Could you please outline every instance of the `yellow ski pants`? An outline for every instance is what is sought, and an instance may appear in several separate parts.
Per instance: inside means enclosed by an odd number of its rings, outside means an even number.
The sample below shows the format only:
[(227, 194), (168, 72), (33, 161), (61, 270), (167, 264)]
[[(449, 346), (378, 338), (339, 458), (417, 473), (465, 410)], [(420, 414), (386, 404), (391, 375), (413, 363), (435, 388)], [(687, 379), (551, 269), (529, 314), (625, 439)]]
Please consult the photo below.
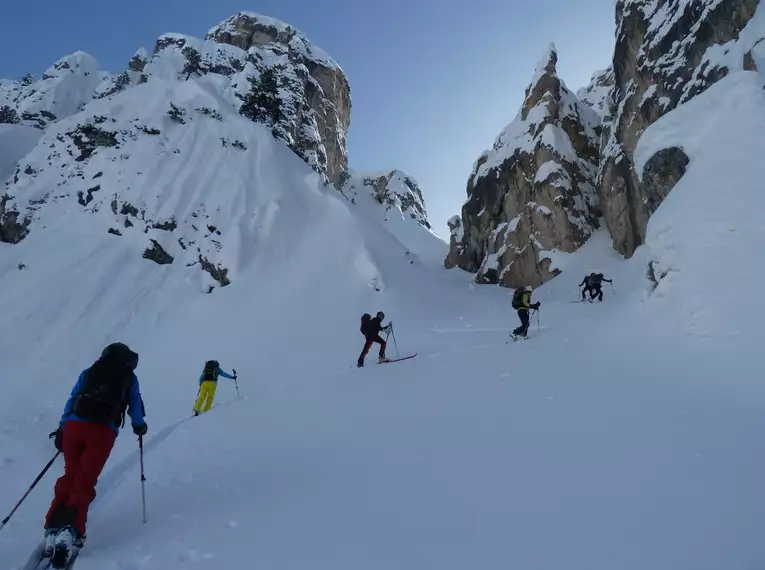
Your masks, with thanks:
[(200, 387), (198, 397), (194, 407), (194, 412), (202, 413), (209, 411), (213, 403), (214, 398), (217, 386), (217, 382), (209, 381), (203, 381)]

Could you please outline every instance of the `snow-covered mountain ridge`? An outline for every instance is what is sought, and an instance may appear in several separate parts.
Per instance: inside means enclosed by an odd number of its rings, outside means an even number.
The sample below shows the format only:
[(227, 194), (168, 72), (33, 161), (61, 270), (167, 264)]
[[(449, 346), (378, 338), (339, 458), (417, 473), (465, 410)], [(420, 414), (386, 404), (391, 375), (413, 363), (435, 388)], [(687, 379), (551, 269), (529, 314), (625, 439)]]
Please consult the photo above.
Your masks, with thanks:
[[(94, 58), (81, 53), (62, 59), (40, 82), (3, 83), (6, 102), (19, 119), (15, 129), (43, 128), (42, 137), (36, 147), (19, 161), (7, 182), (0, 208), (0, 241), (17, 244), (34, 231), (49, 231), (63, 219), (132, 243), (140, 254), (158, 264), (200, 268), (205, 272), (203, 291), (230, 283), (240, 240), (254, 239), (239, 222), (242, 212), (255, 217), (255, 210), (245, 207), (274, 191), (258, 187), (259, 174), (251, 170), (259, 151), (260, 131), (265, 129), (311, 166), (325, 183), (331, 183), (354, 205), (357, 191), (375, 197), (377, 205), (413, 226), (431, 235), (421, 191), (408, 175), (394, 171), (382, 178), (348, 172), (345, 138), (350, 119), (350, 90), (341, 68), (326, 54), (288, 24), (250, 13), (241, 13), (212, 28), (204, 40), (178, 34), (165, 34), (159, 38), (152, 55), (139, 48), (126, 71), (113, 76), (100, 72)], [(33, 109), (51, 121), (30, 121)]]

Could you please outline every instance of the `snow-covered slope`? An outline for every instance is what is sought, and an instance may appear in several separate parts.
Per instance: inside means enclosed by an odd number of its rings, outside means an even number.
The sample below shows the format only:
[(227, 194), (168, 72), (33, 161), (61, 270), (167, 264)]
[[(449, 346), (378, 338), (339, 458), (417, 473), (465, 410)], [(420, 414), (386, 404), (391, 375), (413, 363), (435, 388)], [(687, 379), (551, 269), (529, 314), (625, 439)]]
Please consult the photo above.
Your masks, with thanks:
[[(756, 72), (738, 72), (721, 80), (701, 95), (682, 105), (647, 129), (636, 148), (635, 161), (637, 172), (644, 172), (646, 164), (657, 152), (674, 147), (681, 148), (690, 160), (685, 173), (649, 221), (646, 238), (656, 285), (654, 310), (676, 315), (673, 324), (682, 331), (708, 339), (719, 336), (754, 346), (755, 338), (740, 339), (741, 332), (756, 330), (765, 319), (765, 310), (759, 301), (762, 275), (765, 275), (765, 262), (762, 255), (765, 223), (765, 197), (762, 191), (765, 167), (761, 159), (761, 149), (765, 147), (765, 94), (761, 78)], [(708, 284), (709, 290), (699, 289), (699, 284)]]
[[(762, 540), (765, 397), (755, 345), (764, 316), (757, 287), (764, 279), (761, 200), (764, 91), (756, 73), (734, 74), (664, 117), (643, 135), (635, 155), (649, 179), (668, 181), (655, 157), (676, 147), (689, 157), (687, 168), (648, 226), (647, 243), (627, 262), (614, 251), (607, 231), (597, 230), (577, 252), (560, 260), (564, 273), (533, 292), (542, 305), (526, 342), (505, 344), (516, 321), (508, 290), (475, 287), (469, 275), (436, 267), (425, 252), (445, 245), (418, 222), (400, 173), (385, 179), (392, 203), (383, 209), (365, 184), (351, 197), (322, 184), (321, 176), (263, 126), (241, 116), (229, 96), (229, 79), (213, 72), (187, 81), (158, 73), (144, 82), (88, 104), (82, 112), (49, 127), (10, 186), (25, 233), (17, 244), (0, 243), (0, 330), (4, 381), (0, 409), (0, 514), (9, 511), (54, 451), (46, 435), (54, 429), (76, 376), (110, 341), (125, 341), (140, 353), (139, 372), (150, 431), (144, 443), (148, 524), (141, 524), (139, 456), (129, 429), (121, 435), (100, 481), (78, 570), (169, 570), (251, 568), (364, 570), (477, 568), (709, 570), (759, 568), (765, 558)], [(2, 570), (19, 570), (38, 539), (60, 460), (0, 533)], [(413, 361), (355, 369), (362, 339), (358, 331), (360, 313), (384, 310), (395, 326), (389, 354), (419, 352)], [(211, 357), (238, 371), (242, 399), (223, 379), (212, 412), (190, 418), (201, 365)], [(596, 270), (615, 280), (603, 303), (574, 303), (581, 275)], [(230, 285), (204, 295), (215, 282), (209, 268), (225, 268)], [(658, 287), (646, 276), (650, 262)]]
[(59, 60), (44, 73), (41, 80), (32, 82), (27, 81), (15, 82), (6, 80), (0, 83), (0, 106), (7, 104), (14, 107), (23, 123), (43, 128), (50, 123), (77, 113), (85, 104), (91, 100), (97, 87), (108, 77), (108, 73), (101, 71), (97, 62), (91, 55), (83, 52), (76, 52)]
[[(362, 173), (350, 171), (342, 188), (343, 194), (367, 216), (371, 217), (373, 223), (381, 223), (410, 249), (410, 253), (434, 266), (441, 265), (448, 246), (432, 230), (429, 224), (423, 195), (416, 181), (410, 176), (400, 170), (393, 170), (385, 173)], [(415, 263), (414, 256), (410, 262)]]

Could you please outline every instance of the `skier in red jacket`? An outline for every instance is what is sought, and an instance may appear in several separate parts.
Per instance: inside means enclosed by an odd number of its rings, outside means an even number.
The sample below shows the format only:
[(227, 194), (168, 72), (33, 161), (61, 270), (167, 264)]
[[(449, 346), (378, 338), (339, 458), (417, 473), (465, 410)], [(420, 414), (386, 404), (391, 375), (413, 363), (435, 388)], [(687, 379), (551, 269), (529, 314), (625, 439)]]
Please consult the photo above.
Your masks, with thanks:
[(82, 547), (85, 541), (86, 525), (89, 506), (95, 497), (97, 480), (110, 454), (120, 427), (124, 422), (126, 411), (130, 418), (134, 434), (142, 436), (148, 432), (139, 384), (134, 372), (138, 362), (138, 355), (121, 342), (106, 346), (97, 362), (81, 373), (66, 404), (59, 428), (50, 435), (55, 438), (56, 448), (64, 454), (65, 471), (55, 484), (54, 497), (45, 520), (45, 545), (42, 558), (52, 558), (56, 567), (63, 567), (72, 555)]

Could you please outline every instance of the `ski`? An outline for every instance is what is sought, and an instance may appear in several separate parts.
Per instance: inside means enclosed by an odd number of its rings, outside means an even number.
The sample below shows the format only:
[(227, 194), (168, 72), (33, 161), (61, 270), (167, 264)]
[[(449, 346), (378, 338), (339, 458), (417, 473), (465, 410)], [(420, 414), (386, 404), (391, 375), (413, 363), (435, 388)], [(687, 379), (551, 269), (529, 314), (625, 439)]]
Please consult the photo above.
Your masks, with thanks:
[(50, 558), (43, 558), (43, 553), (45, 544), (45, 540), (42, 540), (35, 548), (28, 558), (26, 563), (22, 566), (22, 570), (35, 570), (48, 568), (50, 564)]
[(417, 356), (417, 353), (414, 354), (409, 356), (407, 356), (394, 359), (387, 359), (383, 361), (379, 362), (379, 364), (398, 362), (406, 360), (411, 359)]
[[(513, 335), (511, 332), (510, 337), (514, 342), (519, 342), (520, 340), (519, 336)], [(527, 336), (521, 338), (524, 340), (528, 340), (529, 337)], [(509, 344), (509, 341), (506, 341), (505, 344)]]

